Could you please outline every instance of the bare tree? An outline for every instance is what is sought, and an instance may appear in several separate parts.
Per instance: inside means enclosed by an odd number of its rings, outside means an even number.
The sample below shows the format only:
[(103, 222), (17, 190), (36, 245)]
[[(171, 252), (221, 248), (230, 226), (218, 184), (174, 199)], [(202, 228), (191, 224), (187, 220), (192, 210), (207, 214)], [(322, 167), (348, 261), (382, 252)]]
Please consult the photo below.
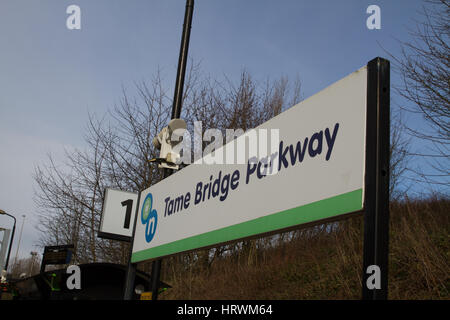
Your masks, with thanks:
[(99, 239), (97, 236), (105, 187), (111, 187), (135, 192), (146, 188), (160, 179), (161, 174), (148, 162), (156, 153), (151, 143), (152, 139), (167, 121), (168, 108), (165, 93), (162, 89), (162, 80), (158, 72), (150, 87), (145, 84), (135, 84), (138, 95), (136, 99), (130, 100), (124, 89), (120, 106), (116, 106), (110, 113), (110, 121), (98, 120), (94, 115), (89, 117), (88, 129), (85, 138), (87, 145), (86, 150), (77, 150), (66, 153), (66, 160), (63, 166), (57, 165), (50, 156), (46, 166), (38, 166), (35, 171), (35, 180), (39, 188), (35, 195), (36, 202), (41, 211), (39, 228), (42, 232), (41, 245), (72, 243), (76, 246), (75, 261), (82, 262), (110, 261), (112, 257), (126, 263), (128, 253), (126, 245), (112, 241)]
[(412, 103), (412, 107), (407, 110), (421, 115), (428, 127), (418, 129), (410, 125), (407, 130), (415, 137), (427, 143), (429, 151), (416, 151), (412, 150), (411, 154), (424, 159), (430, 164), (432, 170), (427, 172), (423, 170), (411, 168), (420, 176), (419, 180), (434, 184), (448, 186), (450, 171), (450, 123), (449, 119), (450, 113), (450, 105), (449, 101), (450, 93), (450, 52), (449, 48), (450, 26), (450, 0), (425, 0), (428, 5), (423, 9), (424, 21), (417, 24), (417, 30), (411, 33), (415, 40), (411, 42), (402, 42), (402, 55), (394, 60), (404, 82), (397, 88), (397, 92), (403, 97)]
[(400, 110), (396, 113), (391, 112), (390, 147), (390, 168), (389, 172), (390, 176), (389, 183), (389, 194), (391, 200), (398, 200), (403, 197), (405, 193), (409, 188), (406, 184), (406, 173), (408, 169), (408, 162), (411, 157), (410, 154), (410, 143), (411, 139), (405, 136), (405, 126)]
[[(39, 229), (41, 233), (40, 245), (71, 244), (75, 245), (74, 261), (79, 263), (105, 261), (124, 263), (128, 262), (129, 244), (97, 238), (97, 232), (99, 227), (104, 191), (108, 187), (135, 192), (143, 190), (162, 179), (162, 171), (148, 161), (157, 156), (158, 151), (154, 148), (152, 141), (159, 131), (168, 123), (172, 101), (167, 95), (161, 73), (158, 71), (150, 84), (143, 82), (135, 84), (135, 94), (131, 95), (123, 88), (121, 101), (106, 115), (100, 119), (94, 115), (90, 115), (85, 136), (86, 146), (84, 150), (66, 151), (65, 163), (59, 166), (50, 155), (46, 164), (35, 168), (35, 178), (38, 188), (35, 197), (36, 203), (41, 210)], [(187, 75), (183, 100), (183, 117), (189, 123), (200, 120), (205, 128), (241, 128), (245, 130), (252, 128), (279, 113), (288, 106), (288, 102), (300, 98), (300, 84), (297, 79), (291, 91), (287, 77), (283, 77), (277, 81), (267, 81), (264, 85), (260, 85), (246, 72), (242, 71), (240, 81), (236, 87), (229, 81), (223, 83), (203, 76), (198, 65), (191, 63)], [(191, 254), (189, 259), (174, 259), (180, 263), (199, 263), (208, 266), (217, 256), (231, 248), (225, 247)]]

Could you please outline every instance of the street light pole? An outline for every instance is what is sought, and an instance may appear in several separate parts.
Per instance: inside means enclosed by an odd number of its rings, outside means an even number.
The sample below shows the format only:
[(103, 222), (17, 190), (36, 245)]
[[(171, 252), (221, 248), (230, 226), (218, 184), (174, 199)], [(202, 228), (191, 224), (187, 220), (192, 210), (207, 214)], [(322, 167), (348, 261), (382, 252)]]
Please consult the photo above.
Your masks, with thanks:
[(23, 215), (22, 214), (23, 220), (20, 233), (18, 245), (16, 250), (15, 261), (14, 259), (14, 264), (15, 266), (17, 262), (17, 258), (19, 250), (21, 240), (25, 218), (27, 216)]
[(7, 272), (8, 267), (11, 250), (14, 238), (16, 223), (16, 218), (13, 216), (7, 213), (3, 210), (0, 209), (0, 214), (5, 215), (6, 215), (13, 218), (14, 219), (14, 223), (11, 237), (11, 241), (10, 241), (8, 250), (7, 257), (5, 265), (5, 269)]

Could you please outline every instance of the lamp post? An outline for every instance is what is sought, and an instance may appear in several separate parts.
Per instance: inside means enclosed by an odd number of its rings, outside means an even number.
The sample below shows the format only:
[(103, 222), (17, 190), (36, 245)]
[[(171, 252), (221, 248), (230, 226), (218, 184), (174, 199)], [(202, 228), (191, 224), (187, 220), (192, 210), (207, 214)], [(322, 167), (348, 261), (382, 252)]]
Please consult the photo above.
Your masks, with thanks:
[(25, 217), (27, 216), (23, 215), (22, 214), (23, 220), (20, 233), (19, 238), (19, 240), (18, 245), (16, 249), (16, 253), (14, 263), (15, 266), (17, 263), (17, 259), (19, 251), (19, 249), (21, 241), (22, 234), (25, 220)]
[(9, 269), (8, 268), (9, 260), (12, 246), (15, 232), (16, 222), (16, 218), (13, 216), (7, 213), (3, 210), (0, 209), (0, 214), (2, 215), (6, 215), (13, 218), (14, 219), (14, 223), (12, 232), (11, 239), (8, 250), (7, 257), (5, 265), (5, 270)]

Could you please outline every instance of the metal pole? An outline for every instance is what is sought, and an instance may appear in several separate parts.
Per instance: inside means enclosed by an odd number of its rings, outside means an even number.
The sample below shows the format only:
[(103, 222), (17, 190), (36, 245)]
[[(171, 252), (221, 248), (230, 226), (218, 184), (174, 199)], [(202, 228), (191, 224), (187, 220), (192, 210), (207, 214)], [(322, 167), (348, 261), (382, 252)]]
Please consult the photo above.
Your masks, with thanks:
[(153, 261), (152, 266), (151, 284), (152, 290), (152, 300), (157, 300), (158, 295), (159, 291), (160, 274), (161, 270), (162, 259), (158, 259), (158, 260)]
[[(182, 103), (185, 73), (187, 62), (189, 44), (194, 5), (194, 0), (187, 0), (186, 5), (183, 28), (176, 81), (172, 110), (172, 114), (171, 119), (180, 118), (181, 114)], [(131, 257), (135, 231), (136, 225), (136, 220), (138, 213), (140, 192), (138, 198), (138, 203), (136, 211), (134, 228), (130, 248), (130, 261), (128, 266), (125, 287), (124, 300), (131, 300), (136, 270), (136, 265), (131, 263)], [(152, 300), (157, 300), (160, 278), (162, 259), (158, 259), (152, 263), (152, 270), (150, 283), (152, 292)], [(172, 174), (171, 170), (165, 169), (163, 175), (163, 179)]]
[(17, 260), (18, 254), (21, 240), (25, 218), (27, 216), (23, 215), (22, 214), (23, 220), (20, 233), (19, 238), (18, 246), (17, 246), (15, 258), (14, 263), (15, 266), (17, 262)]
[[(183, 93), (185, 76), (188, 54), (190, 36), (194, 6), (194, 0), (187, 0), (186, 5), (183, 28), (180, 50), (177, 73), (172, 110), (172, 114), (171, 119), (176, 119), (180, 118), (181, 114)], [(152, 263), (152, 278), (151, 282), (152, 292), (152, 300), (157, 300), (159, 287), (162, 259), (158, 259)], [(169, 176), (174, 172), (169, 169), (165, 169), (164, 172), (163, 179)]]
[(191, 29), (194, 6), (194, 0), (187, 0), (186, 5), (183, 28), (178, 65), (176, 84), (174, 94), (173, 104), (172, 111), (172, 119), (180, 118), (181, 112), (183, 94), (185, 74), (186, 69)]
[[(389, 161), (390, 133), (390, 61), (380, 58), (375, 58), (368, 63), (367, 100), (366, 151), (366, 164), (364, 214), (364, 238), (362, 296), (363, 300), (385, 300), (388, 296), (388, 261), (389, 239)], [(374, 277), (379, 277), (379, 287), (369, 286), (368, 281), (374, 280)], [(379, 272), (378, 276), (374, 266)]]
[(133, 295), (133, 290), (135, 281), (135, 277), (137, 268), (137, 264), (132, 263), (131, 261), (132, 251), (134, 240), (136, 230), (136, 226), (139, 214), (139, 206), (140, 202), (141, 192), (139, 192), (138, 195), (136, 207), (135, 217), (134, 221), (133, 230), (130, 243), (129, 257), (127, 270), (126, 275), (125, 283), (124, 300), (131, 300)]
[(11, 239), (8, 250), (7, 257), (5, 265), (5, 269), (6, 271), (8, 270), (8, 266), (10, 257), (11, 250), (13, 243), (15, 233), (16, 223), (16, 218), (13, 216), (7, 213), (4, 213), (7, 215), (13, 218), (14, 219), (14, 223), (12, 231)]

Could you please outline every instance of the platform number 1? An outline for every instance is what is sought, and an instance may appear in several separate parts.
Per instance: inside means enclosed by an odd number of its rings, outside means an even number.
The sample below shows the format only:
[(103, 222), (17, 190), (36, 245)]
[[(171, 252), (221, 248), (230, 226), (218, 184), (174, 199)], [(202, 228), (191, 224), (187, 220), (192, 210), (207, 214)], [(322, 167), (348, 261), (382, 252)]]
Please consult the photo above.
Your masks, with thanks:
[(126, 211), (125, 216), (124, 227), (125, 229), (129, 229), (130, 226), (131, 214), (133, 204), (133, 200), (131, 199), (129, 199), (122, 202), (121, 203), (124, 208), (126, 205)]

